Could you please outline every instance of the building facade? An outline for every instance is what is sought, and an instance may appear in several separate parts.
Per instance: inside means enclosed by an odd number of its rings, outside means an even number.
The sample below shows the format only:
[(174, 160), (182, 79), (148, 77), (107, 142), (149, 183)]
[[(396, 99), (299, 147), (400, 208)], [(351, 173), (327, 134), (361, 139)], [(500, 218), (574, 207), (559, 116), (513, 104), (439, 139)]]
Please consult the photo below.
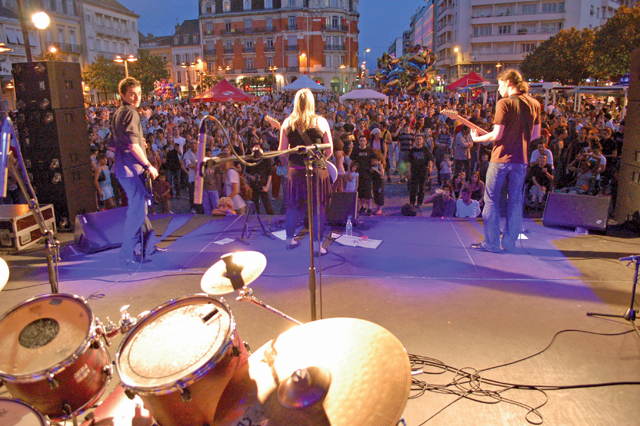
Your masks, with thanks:
[(230, 80), (238, 80), (244, 77), (275, 75), (277, 88), (290, 82), (303, 73), (336, 92), (346, 91), (353, 87), (358, 69), (358, 0), (200, 0), (199, 16), (205, 68), (208, 73), (217, 72)]
[(501, 67), (518, 68), (524, 57), (538, 45), (563, 29), (574, 27), (580, 29), (600, 26), (613, 16), (620, 5), (619, 2), (607, 0), (546, 0), (510, 2), (479, 0), (437, 0), (435, 12), (436, 31), (435, 50), (438, 57), (436, 64), (437, 75), (446, 83), (450, 83), (473, 71), (494, 82)]
[(139, 47), (139, 40), (137, 22), (139, 15), (131, 11), (115, 0), (78, 0), (83, 31), (84, 58), (86, 63), (92, 63), (100, 54), (107, 59), (114, 59), (116, 55), (123, 55), (136, 54)]

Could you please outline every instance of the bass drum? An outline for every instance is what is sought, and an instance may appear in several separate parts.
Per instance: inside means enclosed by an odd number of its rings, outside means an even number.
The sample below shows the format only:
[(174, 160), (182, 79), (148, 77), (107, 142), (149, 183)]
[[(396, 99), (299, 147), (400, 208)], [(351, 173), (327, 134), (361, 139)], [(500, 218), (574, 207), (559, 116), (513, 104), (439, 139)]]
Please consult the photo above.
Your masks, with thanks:
[(2, 426), (50, 426), (48, 420), (39, 413), (31, 406), (21, 401), (4, 398), (0, 398), (0, 418), (2, 421)]
[(0, 377), (11, 395), (34, 406), (39, 412), (54, 420), (68, 419), (90, 407), (101, 397), (111, 377), (111, 359), (95, 333), (94, 316), (86, 301), (82, 297), (66, 294), (47, 294), (30, 299), (13, 308), (0, 318)]
[(156, 308), (137, 322), (122, 342), (116, 355), (116, 369), (127, 394), (131, 397), (137, 394), (158, 424), (165, 426), (191, 426), (212, 424), (220, 397), (228, 384), (248, 359), (248, 354), (236, 331), (235, 320), (228, 306), (224, 301), (205, 294), (197, 294), (172, 300)]

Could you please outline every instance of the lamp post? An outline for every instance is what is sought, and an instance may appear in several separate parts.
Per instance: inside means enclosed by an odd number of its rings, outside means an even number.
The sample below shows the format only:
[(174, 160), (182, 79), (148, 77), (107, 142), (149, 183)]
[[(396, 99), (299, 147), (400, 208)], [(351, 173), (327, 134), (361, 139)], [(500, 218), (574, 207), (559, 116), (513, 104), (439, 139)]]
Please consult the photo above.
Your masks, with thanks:
[(191, 83), (190, 73), (189, 68), (192, 68), (196, 66), (195, 63), (187, 64), (182, 62), (181, 67), (185, 69), (186, 69), (187, 78), (188, 86), (188, 98), (190, 102), (192, 96)]
[(344, 88), (346, 83), (344, 80), (344, 69), (347, 67), (343, 64), (341, 64), (339, 68), (341, 69), (341, 89), (340, 91), (343, 95), (344, 93)]
[[(307, 58), (307, 69), (308, 67), (308, 57), (306, 53), (302, 53), (300, 56), (301, 60), (300, 62), (302, 63), (302, 60), (306, 58)], [(302, 69), (302, 65), (301, 63), (301, 67)], [(307, 74), (306, 71), (305, 74)]]
[(362, 71), (362, 78), (363, 86), (366, 87), (366, 77), (365, 73), (366, 61), (366, 53), (370, 52), (372, 50), (369, 48), (364, 49), (363, 60), (361, 67)]
[(122, 56), (118, 55), (114, 58), (114, 62), (120, 63), (124, 63), (125, 73), (125, 78), (129, 77), (128, 68), (127, 62), (133, 62), (137, 61), (137, 57), (131, 54), (124, 58)]
[[(27, 59), (27, 62), (33, 62), (33, 60), (30, 45), (27, 23), (24, 18), (22, 0), (17, 0), (18, 18), (21, 28), (23, 38), (25, 42), (25, 51)], [(47, 28), (50, 23), (50, 19), (48, 15), (44, 12), (40, 11), (32, 15), (32, 25), (39, 29), (43, 29)]]
[(272, 72), (272, 95), (275, 91), (273, 85), (274, 87), (274, 84), (277, 89), (277, 86), (275, 76), (275, 72), (278, 68), (274, 65), (275, 66), (271, 66), (267, 69)]

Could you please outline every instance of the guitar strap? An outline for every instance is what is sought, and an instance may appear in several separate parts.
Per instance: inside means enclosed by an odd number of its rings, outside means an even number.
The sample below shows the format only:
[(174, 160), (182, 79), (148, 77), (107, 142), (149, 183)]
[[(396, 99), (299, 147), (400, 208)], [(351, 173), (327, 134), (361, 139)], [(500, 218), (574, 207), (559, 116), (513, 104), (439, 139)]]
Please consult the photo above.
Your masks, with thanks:
[[(323, 156), (316, 156), (312, 162), (312, 163), (315, 167), (325, 169), (327, 168), (326, 159), (323, 154)], [(301, 133), (299, 130), (296, 130), (303, 140), (307, 146), (313, 146), (314, 144), (306, 133), (306, 131)], [(316, 120), (316, 125), (317, 123), (317, 118)]]

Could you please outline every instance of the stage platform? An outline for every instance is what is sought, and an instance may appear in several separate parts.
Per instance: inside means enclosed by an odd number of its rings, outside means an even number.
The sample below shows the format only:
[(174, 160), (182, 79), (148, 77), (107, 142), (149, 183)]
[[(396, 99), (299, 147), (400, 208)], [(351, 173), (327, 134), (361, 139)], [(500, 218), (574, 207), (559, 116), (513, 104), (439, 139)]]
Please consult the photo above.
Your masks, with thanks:
[[(430, 360), (424, 374), (415, 374), (416, 386), (426, 388), (422, 395), (413, 390), (404, 412), (406, 425), (526, 425), (528, 420), (549, 425), (579, 425), (636, 424), (640, 416), (640, 339), (627, 321), (586, 316), (587, 311), (622, 315), (629, 306), (635, 268), (616, 259), (640, 253), (640, 238), (632, 235), (577, 235), (572, 230), (543, 227), (539, 220), (524, 220), (524, 234), (513, 254), (495, 254), (470, 250), (469, 245), (482, 240), (482, 220), (387, 217), (369, 217), (353, 233), (383, 242), (375, 249), (343, 246), (333, 241), (329, 254), (316, 259), (316, 268), (323, 271), (318, 279), (318, 315), (324, 318), (348, 317), (367, 320), (386, 328), (401, 341), (409, 354)], [(152, 223), (167, 252), (157, 254), (139, 268), (122, 268), (118, 262), (118, 249), (87, 255), (76, 250), (72, 240), (63, 244), (59, 291), (85, 297), (96, 317), (118, 319), (120, 306), (127, 305), (132, 316), (159, 306), (171, 299), (201, 292), (200, 281), (205, 271), (228, 252), (257, 251), (267, 256), (266, 270), (251, 286), (257, 298), (303, 322), (310, 321), (308, 236), (296, 250), (286, 251), (284, 241), (263, 236), (255, 217), (250, 218), (247, 244), (239, 242), (245, 217), (215, 218), (196, 215), (152, 215)], [(10, 267), (11, 279), (0, 295), (1, 314), (30, 297), (50, 292), (44, 253), (40, 250), (4, 257)], [(235, 301), (235, 293), (223, 296), (234, 312), (239, 336), (255, 350), (295, 325), (250, 303)], [(456, 375), (435, 365), (478, 372), (480, 393), (468, 394), (451, 384)], [(283, 216), (261, 217), (273, 231), (283, 229)], [(501, 388), (489, 381), (530, 386), (531, 390)], [(117, 336), (109, 350), (113, 358), (123, 337)], [(598, 386), (624, 382), (628, 385)], [(224, 239), (235, 241), (218, 245)], [(499, 367), (529, 357), (524, 361)]]

